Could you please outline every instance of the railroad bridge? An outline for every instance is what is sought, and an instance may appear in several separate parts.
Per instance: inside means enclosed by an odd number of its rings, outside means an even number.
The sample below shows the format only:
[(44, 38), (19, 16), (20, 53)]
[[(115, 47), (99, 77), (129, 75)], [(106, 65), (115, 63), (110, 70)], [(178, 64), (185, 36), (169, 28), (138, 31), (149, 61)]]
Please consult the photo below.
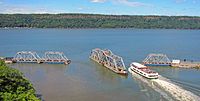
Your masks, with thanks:
[(143, 61), (144, 64), (147, 65), (171, 65), (171, 60), (166, 56), (168, 55), (162, 54), (149, 54)]
[(46, 52), (45, 53), (43, 57), (40, 57), (36, 52), (28, 51), (20, 51), (22, 52), (17, 52), (15, 56), (14, 56), (12, 60), (13, 62), (26, 63), (44, 63), (59, 64), (70, 64), (71, 61), (65, 56), (63, 52), (54, 52), (50, 51)]

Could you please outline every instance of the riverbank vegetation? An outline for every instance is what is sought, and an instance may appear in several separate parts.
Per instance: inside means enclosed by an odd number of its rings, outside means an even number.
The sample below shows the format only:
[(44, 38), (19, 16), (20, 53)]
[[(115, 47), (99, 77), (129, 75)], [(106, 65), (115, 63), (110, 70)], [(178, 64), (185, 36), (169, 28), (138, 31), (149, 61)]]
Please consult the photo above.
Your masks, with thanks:
[(21, 72), (13, 68), (6, 66), (4, 62), (0, 60), (0, 101), (41, 101), (36, 97), (35, 90), (30, 82), (25, 78)]
[(200, 17), (184, 16), (150, 16), (120, 15), (109, 15), (89, 14), (0, 14), (0, 26), (1, 28), (10, 27), (18, 27), (39, 28), (147, 28), (152, 29), (150, 28), (170, 29), (200, 29)]

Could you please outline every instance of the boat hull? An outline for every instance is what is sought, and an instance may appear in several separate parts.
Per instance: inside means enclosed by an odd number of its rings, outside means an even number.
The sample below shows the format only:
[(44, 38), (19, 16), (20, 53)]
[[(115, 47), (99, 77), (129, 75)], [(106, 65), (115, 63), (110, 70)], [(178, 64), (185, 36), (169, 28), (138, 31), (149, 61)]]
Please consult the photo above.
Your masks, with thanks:
[(145, 66), (170, 66), (170, 64), (145, 64)]
[(135, 70), (131, 68), (133, 67), (129, 67), (128, 70), (131, 74), (135, 73), (140, 75), (146, 78), (151, 79), (157, 79), (158, 77), (158, 73), (157, 76), (153, 76), (153, 77), (149, 75), (144, 73), (138, 72)]

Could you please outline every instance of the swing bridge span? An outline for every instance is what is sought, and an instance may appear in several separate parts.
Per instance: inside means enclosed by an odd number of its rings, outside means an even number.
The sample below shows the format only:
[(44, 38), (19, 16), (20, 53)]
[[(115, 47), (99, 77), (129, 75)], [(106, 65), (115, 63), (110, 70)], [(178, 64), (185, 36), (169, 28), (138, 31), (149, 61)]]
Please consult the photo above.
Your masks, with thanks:
[(12, 62), (15, 63), (42, 63), (57, 64), (70, 64), (71, 61), (65, 56), (63, 52), (57, 52), (49, 51), (45, 52), (43, 57), (40, 57), (36, 52), (30, 51), (20, 51), (22, 52), (17, 52), (13, 58), (12, 57)]
[(200, 68), (200, 62), (197, 62), (189, 61), (185, 59), (183, 60), (185, 61), (177, 60), (171, 60), (166, 56), (168, 55), (162, 54), (150, 54), (143, 60), (143, 64), (151, 66), (169, 66), (176, 67), (191, 68)]
[(171, 61), (167, 56), (168, 55), (162, 54), (149, 54), (143, 61), (144, 64), (147, 65), (156, 65), (154, 66), (159, 65), (164, 65), (162, 66), (167, 65), (171, 65), (172, 62)]
[(128, 74), (127, 73), (126, 68), (124, 63), (122, 57), (116, 55), (112, 53), (112, 51), (107, 49), (101, 50), (103, 49), (95, 48), (97, 49), (93, 49), (91, 53), (90, 58), (91, 59), (95, 61), (100, 64), (116, 73), (124, 75)]

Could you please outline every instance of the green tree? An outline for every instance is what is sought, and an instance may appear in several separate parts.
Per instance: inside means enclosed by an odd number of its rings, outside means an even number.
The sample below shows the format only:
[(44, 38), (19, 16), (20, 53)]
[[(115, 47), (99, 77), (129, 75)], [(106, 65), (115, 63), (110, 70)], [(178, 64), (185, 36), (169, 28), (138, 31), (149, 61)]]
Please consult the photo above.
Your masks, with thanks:
[(4, 62), (0, 60), (0, 101), (41, 101), (36, 97), (35, 90), (30, 82), (25, 78), (21, 72), (13, 68), (7, 67), (5, 63)]

